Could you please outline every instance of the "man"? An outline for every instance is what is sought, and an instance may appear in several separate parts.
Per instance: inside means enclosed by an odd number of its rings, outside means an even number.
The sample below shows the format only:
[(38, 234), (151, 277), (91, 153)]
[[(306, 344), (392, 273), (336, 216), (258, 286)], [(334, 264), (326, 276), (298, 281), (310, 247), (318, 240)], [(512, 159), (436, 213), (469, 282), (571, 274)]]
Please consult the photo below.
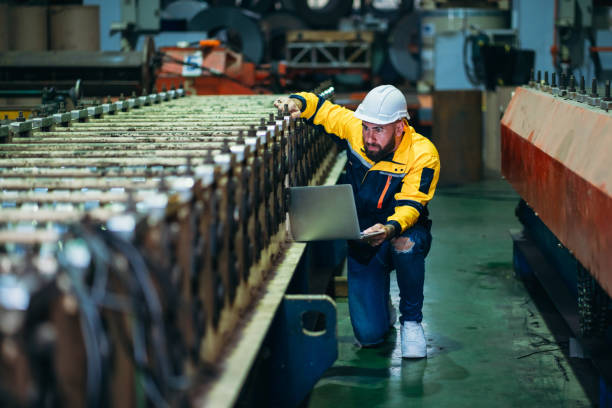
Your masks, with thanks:
[(361, 229), (366, 233), (381, 232), (365, 242), (349, 241), (348, 268), (348, 296), (350, 316), (356, 338), (362, 346), (375, 346), (383, 341), (388, 330), (395, 322), (395, 311), (389, 297), (389, 272), (395, 268), (400, 294), (401, 349), (403, 358), (426, 358), (426, 341), (421, 323), (422, 315), (424, 272), (424, 260), (430, 249), (431, 238), (427, 204), (433, 197), (439, 174), (440, 165), (437, 150), (429, 140), (415, 132), (408, 122), (409, 117), (404, 95), (392, 85), (381, 85), (370, 91), (355, 112), (323, 100), (314, 94), (304, 92), (277, 99), (274, 106), (282, 109), (286, 103), (293, 117), (304, 117), (310, 124), (323, 126), (326, 132), (344, 141), (347, 147), (347, 178), (353, 189)]

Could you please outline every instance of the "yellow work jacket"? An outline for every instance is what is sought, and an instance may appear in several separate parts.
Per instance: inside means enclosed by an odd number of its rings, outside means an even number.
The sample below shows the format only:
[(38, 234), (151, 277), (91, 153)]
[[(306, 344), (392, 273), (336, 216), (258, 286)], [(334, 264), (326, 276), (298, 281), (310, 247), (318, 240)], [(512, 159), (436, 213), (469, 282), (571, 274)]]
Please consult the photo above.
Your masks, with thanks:
[(384, 159), (375, 163), (366, 156), (362, 133), (362, 121), (354, 116), (354, 112), (325, 100), (312, 93), (301, 92), (290, 96), (302, 102), (302, 117), (313, 125), (322, 126), (325, 131), (346, 145), (348, 161), (346, 167), (347, 181), (352, 185), (361, 229), (365, 229), (377, 223), (395, 225), (396, 235), (400, 234), (417, 223), (429, 227), (427, 204), (433, 197), (439, 176), (440, 167), (439, 156), (435, 146), (427, 138), (417, 133), (404, 119), (404, 133), (400, 144), (394, 152)]

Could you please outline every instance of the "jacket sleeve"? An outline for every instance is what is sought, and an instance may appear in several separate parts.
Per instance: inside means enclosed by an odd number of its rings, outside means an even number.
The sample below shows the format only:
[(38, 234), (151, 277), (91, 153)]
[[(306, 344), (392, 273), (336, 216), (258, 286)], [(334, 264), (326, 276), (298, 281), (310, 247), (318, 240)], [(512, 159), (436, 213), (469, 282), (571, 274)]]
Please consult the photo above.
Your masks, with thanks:
[(394, 196), (396, 203), (395, 212), (387, 219), (388, 223), (395, 225), (396, 235), (399, 235), (416, 223), (426, 204), (433, 198), (435, 190), (439, 177), (440, 165), (438, 153), (433, 145), (427, 141), (428, 147), (425, 151), (418, 155), (412, 167), (402, 180), (402, 185), (401, 190)]
[(332, 103), (312, 93), (302, 92), (289, 96), (298, 100), (302, 103), (301, 116), (314, 125), (321, 125), (327, 133), (332, 134), (344, 140), (349, 140), (357, 134), (361, 136), (361, 120), (356, 118), (353, 111)]

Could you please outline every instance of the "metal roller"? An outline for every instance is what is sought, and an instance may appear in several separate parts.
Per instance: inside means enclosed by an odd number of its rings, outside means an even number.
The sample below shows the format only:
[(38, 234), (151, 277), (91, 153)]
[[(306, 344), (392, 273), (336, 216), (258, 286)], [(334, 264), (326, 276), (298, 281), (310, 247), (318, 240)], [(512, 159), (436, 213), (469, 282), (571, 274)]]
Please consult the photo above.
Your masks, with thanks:
[(420, 46), (420, 21), (417, 13), (411, 13), (403, 16), (397, 21), (389, 33), (388, 42), (388, 51), (391, 62), (396, 71), (406, 79), (414, 81), (420, 79), (421, 66), (419, 58)]
[(414, 9), (414, 1), (410, 0), (398, 0), (390, 2), (374, 0), (370, 2), (368, 9), (372, 11), (374, 15), (390, 19), (391, 20), (396, 19), (404, 14), (410, 14)]
[(243, 54), (248, 60), (257, 64), (261, 63), (264, 53), (264, 39), (257, 23), (243, 13), (239, 8), (231, 7), (212, 7), (201, 11), (192, 18), (188, 23), (188, 29), (192, 31), (206, 31), (211, 38), (217, 32), (224, 29), (228, 31), (228, 46)]
[(164, 9), (161, 14), (162, 18), (166, 19), (181, 20), (189, 20), (195, 16), (199, 12), (208, 7), (207, 3), (203, 1), (191, 0), (176, 0), (167, 5)]

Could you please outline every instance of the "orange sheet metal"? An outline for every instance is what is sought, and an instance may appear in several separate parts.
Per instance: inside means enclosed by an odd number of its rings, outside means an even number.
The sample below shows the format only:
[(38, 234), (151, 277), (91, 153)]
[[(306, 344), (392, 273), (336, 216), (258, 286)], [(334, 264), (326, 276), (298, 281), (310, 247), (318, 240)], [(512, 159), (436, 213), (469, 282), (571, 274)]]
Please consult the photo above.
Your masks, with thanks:
[(612, 223), (609, 218), (612, 213), (612, 174), (610, 170), (610, 155), (612, 151), (612, 115), (598, 108), (592, 108), (584, 104), (566, 100), (532, 89), (518, 88), (502, 119), (502, 173), (553, 233), (593, 275), (608, 294), (612, 295)]
[[(156, 87), (161, 90), (164, 85), (169, 89), (173, 85), (184, 83), (187, 94), (207, 95), (212, 94), (246, 94), (271, 93), (268, 89), (270, 78), (269, 72), (257, 70), (253, 63), (245, 62), (242, 55), (222, 47), (218, 47), (208, 50), (202, 50), (191, 48), (166, 47), (160, 50), (166, 55), (162, 66), (157, 74)], [(196, 52), (202, 52), (202, 72), (200, 76), (184, 76), (182, 61)]]

